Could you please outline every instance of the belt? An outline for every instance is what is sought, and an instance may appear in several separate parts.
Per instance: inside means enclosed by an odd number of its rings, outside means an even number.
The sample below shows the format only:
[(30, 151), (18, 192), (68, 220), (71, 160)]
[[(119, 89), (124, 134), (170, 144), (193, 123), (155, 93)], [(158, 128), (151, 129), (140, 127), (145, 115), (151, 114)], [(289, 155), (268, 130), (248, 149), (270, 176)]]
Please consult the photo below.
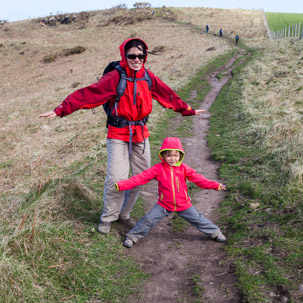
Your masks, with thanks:
[(118, 128), (122, 128), (128, 126), (129, 126), (130, 137), (129, 138), (129, 155), (133, 154), (132, 153), (132, 138), (133, 136), (132, 125), (136, 126), (140, 125), (142, 129), (142, 133), (144, 141), (143, 151), (142, 154), (144, 154), (145, 148), (144, 126), (147, 122), (148, 120), (148, 116), (147, 115), (144, 119), (136, 121), (130, 121), (123, 118), (111, 115), (109, 115), (108, 117), (107, 124), (107, 128), (109, 124), (110, 125)]

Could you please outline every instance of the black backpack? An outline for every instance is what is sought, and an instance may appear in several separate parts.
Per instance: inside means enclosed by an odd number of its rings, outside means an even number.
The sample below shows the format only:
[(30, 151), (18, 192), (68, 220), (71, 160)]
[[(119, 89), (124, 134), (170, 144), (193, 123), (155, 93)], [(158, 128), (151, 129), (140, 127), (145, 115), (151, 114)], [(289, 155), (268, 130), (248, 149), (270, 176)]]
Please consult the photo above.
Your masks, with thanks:
[[(114, 107), (116, 108), (120, 100), (120, 99), (124, 94), (126, 88), (127, 82), (128, 81), (134, 81), (134, 78), (131, 78), (127, 77), (125, 69), (120, 66), (120, 61), (111, 61), (104, 70), (102, 76), (103, 76), (109, 72), (114, 70), (114, 69), (118, 70), (120, 77), (120, 79), (116, 90), (117, 94)], [(149, 89), (151, 89), (152, 83), (152, 81), (147, 71), (145, 69), (145, 73), (144, 78), (137, 78), (136, 81), (140, 81), (144, 80), (147, 82)], [(108, 117), (112, 115), (112, 110), (114, 110), (110, 108), (109, 102), (108, 102), (103, 105), (104, 110), (106, 113)]]

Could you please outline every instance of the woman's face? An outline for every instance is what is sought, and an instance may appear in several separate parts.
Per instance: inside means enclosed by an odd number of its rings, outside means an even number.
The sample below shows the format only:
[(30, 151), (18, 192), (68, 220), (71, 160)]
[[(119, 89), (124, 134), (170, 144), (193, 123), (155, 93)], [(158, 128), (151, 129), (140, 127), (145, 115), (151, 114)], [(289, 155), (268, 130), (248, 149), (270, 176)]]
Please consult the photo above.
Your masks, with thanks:
[[(130, 69), (137, 71), (139, 71), (142, 67), (143, 61), (144, 63), (143, 51), (139, 50), (137, 47), (133, 47), (129, 49), (126, 54), (127, 62)], [(135, 59), (128, 58), (128, 55), (134, 55), (136, 56)], [(140, 59), (139, 60), (138, 55), (141, 55), (142, 59)]]

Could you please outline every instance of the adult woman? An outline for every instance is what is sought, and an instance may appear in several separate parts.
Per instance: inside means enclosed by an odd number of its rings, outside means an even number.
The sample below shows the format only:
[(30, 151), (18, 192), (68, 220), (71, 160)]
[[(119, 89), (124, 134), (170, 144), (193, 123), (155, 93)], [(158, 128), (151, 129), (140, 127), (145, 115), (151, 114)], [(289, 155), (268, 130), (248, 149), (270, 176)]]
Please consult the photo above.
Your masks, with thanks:
[(122, 59), (119, 64), (127, 73), (127, 83), (124, 95), (120, 98), (119, 103), (115, 102), (117, 95), (116, 89), (120, 78), (118, 70), (114, 70), (104, 75), (99, 82), (78, 90), (70, 95), (53, 111), (44, 113), (39, 117), (46, 117), (65, 116), (79, 109), (93, 108), (109, 102), (111, 110), (111, 115), (122, 121), (120, 126), (108, 120), (107, 153), (107, 174), (104, 185), (103, 209), (98, 226), (98, 231), (105, 234), (109, 232), (111, 223), (117, 220), (131, 227), (136, 223), (131, 219), (130, 213), (142, 188), (138, 187), (126, 192), (116, 192), (115, 183), (120, 180), (127, 179), (130, 167), (132, 175), (138, 174), (150, 167), (150, 158), (149, 133), (146, 123), (147, 117), (152, 110), (152, 98), (156, 100), (164, 107), (173, 109), (183, 115), (200, 115), (204, 110), (195, 110), (182, 101), (178, 95), (150, 71), (148, 73), (152, 83), (150, 89), (145, 79), (146, 70), (144, 66), (147, 56), (147, 45), (143, 40), (136, 38), (125, 40), (120, 46), (120, 52)]

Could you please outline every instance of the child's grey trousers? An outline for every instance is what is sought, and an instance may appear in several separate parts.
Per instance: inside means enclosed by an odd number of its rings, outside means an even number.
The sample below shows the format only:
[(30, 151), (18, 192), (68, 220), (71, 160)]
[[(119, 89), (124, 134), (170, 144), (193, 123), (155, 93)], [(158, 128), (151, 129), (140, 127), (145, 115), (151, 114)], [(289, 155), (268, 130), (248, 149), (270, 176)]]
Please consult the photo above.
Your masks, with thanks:
[[(145, 237), (152, 228), (161, 220), (172, 212), (168, 210), (157, 204), (144, 216), (137, 223), (125, 236), (129, 238), (135, 243), (137, 243), (139, 239)], [(194, 227), (205, 234), (209, 235), (219, 233), (220, 231), (219, 227), (213, 223), (203, 215), (198, 212), (194, 206), (191, 207), (183, 211), (178, 211), (177, 214), (186, 220)]]

